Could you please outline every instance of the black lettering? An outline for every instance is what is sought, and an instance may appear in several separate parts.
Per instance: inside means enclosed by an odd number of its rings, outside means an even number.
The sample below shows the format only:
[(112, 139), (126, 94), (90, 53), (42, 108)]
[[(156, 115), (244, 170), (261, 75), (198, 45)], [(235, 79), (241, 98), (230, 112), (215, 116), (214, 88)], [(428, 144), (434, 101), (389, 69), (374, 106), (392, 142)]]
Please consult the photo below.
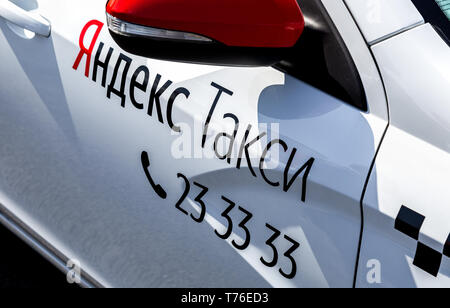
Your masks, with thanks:
[(267, 245), (272, 248), (273, 253), (273, 257), (272, 261), (266, 261), (262, 256), (259, 260), (266, 266), (270, 268), (275, 266), (278, 262), (278, 253), (277, 249), (273, 244), (277, 238), (281, 235), (281, 232), (277, 229), (269, 224), (266, 224), (266, 227), (272, 231), (273, 235), (266, 241), (266, 245)]
[(216, 229), (215, 232), (217, 236), (224, 240), (228, 239), (232, 233), (233, 225), (233, 223), (231, 217), (230, 218), (229, 214), (234, 207), (235, 207), (235, 203), (227, 198), (223, 196), (222, 195), (222, 199), (230, 205), (227, 208), (221, 215), (223, 217), (227, 220), (228, 224), (226, 233), (222, 235)]
[(261, 139), (265, 136), (266, 136), (266, 132), (265, 132), (259, 135), (254, 139), (250, 142), (245, 145), (245, 154), (247, 162), (248, 167), (250, 171), (254, 177), (258, 177), (257, 176), (251, 164), (251, 160), (249, 154), (248, 148), (251, 146)]
[(249, 148), (262, 138), (267, 135), (265, 131), (263, 133), (259, 135), (251, 141), (250, 142), (246, 142), (247, 139), (251, 130), (252, 126), (250, 123), (246, 131), (240, 148), (237, 164), (237, 169), (240, 169), (242, 159), (242, 155), (245, 153), (247, 164), (249, 169), (251, 173), (254, 177), (258, 177), (252, 167), (249, 152)]
[[(232, 135), (225, 133), (218, 134), (215, 139), (214, 144), (214, 150), (217, 157), (221, 160), (223, 160), (227, 158), (227, 161), (230, 165), (231, 161), (231, 158), (235, 141), (239, 128), (239, 120), (234, 114), (228, 113), (224, 115), (224, 119), (229, 118), (233, 119), (235, 122), (235, 126), (234, 130), (233, 135)], [(217, 149), (217, 145), (220, 138), (228, 138), (230, 143), (229, 144), (229, 148), (226, 154), (222, 156), (218, 153)]]
[(174, 132), (181, 132), (181, 128), (179, 126), (175, 126), (173, 122), (172, 116), (173, 110), (173, 105), (176, 99), (179, 95), (183, 95), (188, 99), (190, 95), (190, 93), (186, 88), (180, 87), (182, 88), (178, 88), (174, 91), (169, 99), (167, 109), (167, 120), (168, 124)]
[(202, 199), (207, 193), (209, 190), (207, 187), (200, 184), (196, 182), (194, 182), (194, 185), (202, 189), (202, 190), (197, 196), (195, 199), (195, 200), (201, 207), (201, 212), (199, 217), (197, 218), (192, 214), (191, 213), (191, 217), (195, 222), (199, 223), (202, 223), (205, 217), (206, 213), (206, 205)]
[[(144, 108), (144, 104), (138, 103), (135, 97), (135, 90), (136, 88), (144, 92), (147, 90), (149, 79), (149, 69), (145, 66), (139, 66), (133, 75), (130, 84), (130, 98), (132, 103), (135, 108), (142, 110)], [(144, 79), (142, 83), (138, 82), (137, 80), (139, 76), (142, 72), (144, 75)]]
[(188, 212), (181, 207), (182, 204), (187, 197), (190, 191), (191, 185), (190, 187), (190, 183), (187, 177), (184, 175), (180, 173), (178, 173), (177, 176), (178, 178), (182, 178), (184, 180), (185, 184), (185, 189), (181, 197), (176, 204), (175, 207), (184, 214), (188, 216)]
[(159, 122), (164, 124), (164, 120), (163, 120), (161, 108), (160, 98), (165, 91), (169, 88), (172, 83), (172, 81), (168, 80), (158, 91), (158, 87), (162, 76), (158, 74), (157, 74), (152, 87), (150, 95), (150, 99), (147, 114), (152, 117), (153, 111), (153, 106), (155, 103), (157, 109), (158, 117)]
[(297, 271), (297, 265), (295, 260), (292, 255), (300, 246), (300, 243), (299, 243), (293, 239), (286, 235), (284, 235), (284, 238), (292, 244), (291, 248), (284, 253), (284, 256), (288, 258), (291, 262), (292, 266), (291, 272), (287, 274), (281, 269), (279, 269), (279, 271), (283, 277), (287, 279), (291, 279), (295, 278)]
[(271, 149), (273, 145), (278, 144), (280, 144), (284, 151), (285, 153), (288, 149), (288, 148), (287, 144), (283, 141), (279, 139), (278, 139), (271, 141), (266, 147), (261, 157), (259, 167), (260, 172), (264, 180), (270, 185), (276, 187), (280, 186), (280, 182), (273, 182), (267, 178), (267, 177), (263, 168), (264, 162), (269, 150)]
[(210, 85), (218, 89), (218, 92), (212, 105), (208, 114), (205, 124), (203, 132), (202, 141), (202, 148), (206, 147), (205, 146), (208, 131), (210, 122), (213, 115), (218, 102), (223, 93), (225, 93), (231, 96), (233, 95), (233, 92), (213, 82)]
[[(111, 82), (109, 86), (108, 85), (107, 96), (109, 98), (111, 98), (111, 93), (115, 94), (121, 98), (121, 105), (124, 109), (125, 107), (126, 98), (125, 91), (125, 86), (128, 72), (132, 62), (132, 59), (121, 53), (116, 64)], [(114, 88), (119, 72), (122, 60), (123, 61), (125, 62), (125, 67), (122, 73), (122, 79), (120, 85), (120, 90), (118, 90)]]
[(245, 143), (248, 138), (250, 131), (252, 127), (251, 125), (248, 125), (247, 129), (244, 135), (240, 148), (238, 155), (236, 167), (238, 169), (240, 169), (241, 165), (241, 163), (243, 155)]
[(287, 164), (284, 173), (284, 184), (283, 191), (288, 192), (291, 187), (300, 174), (303, 173), (302, 184), (302, 192), (301, 201), (304, 202), (306, 201), (306, 193), (307, 179), (311, 169), (315, 160), (314, 158), (310, 158), (292, 177), (290, 181), (288, 181), (288, 177), (290, 168), (292, 164), (294, 158), (298, 149), (294, 148)]
[(100, 59), (100, 57), (104, 46), (104, 42), (100, 42), (100, 44), (97, 50), (97, 51), (94, 62), (93, 70), (93, 74), (92, 78), (95, 83), (97, 81), (97, 77), (98, 67), (102, 68), (103, 72), (102, 73), (102, 79), (101, 86), (104, 87), (106, 86), (107, 73), (110, 60), (114, 50), (111, 46), (109, 49), (107, 55), (103, 63)]
[(235, 240), (232, 241), (232, 245), (237, 249), (239, 250), (243, 250), (247, 249), (250, 244), (251, 240), (251, 234), (249, 230), (246, 225), (251, 219), (254, 215), (245, 209), (239, 206), (238, 209), (245, 214), (246, 214), (246, 216), (241, 222), (238, 226), (244, 230), (245, 234), (246, 234), (244, 243), (241, 245), (237, 244)]

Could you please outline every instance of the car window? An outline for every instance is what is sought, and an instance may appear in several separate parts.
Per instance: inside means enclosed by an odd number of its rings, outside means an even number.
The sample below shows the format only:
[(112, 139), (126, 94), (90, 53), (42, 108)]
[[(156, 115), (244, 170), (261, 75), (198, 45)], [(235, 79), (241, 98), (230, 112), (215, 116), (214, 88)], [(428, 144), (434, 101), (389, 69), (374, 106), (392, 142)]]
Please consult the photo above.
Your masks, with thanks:
[(450, 0), (436, 0), (441, 9), (445, 14), (450, 21)]

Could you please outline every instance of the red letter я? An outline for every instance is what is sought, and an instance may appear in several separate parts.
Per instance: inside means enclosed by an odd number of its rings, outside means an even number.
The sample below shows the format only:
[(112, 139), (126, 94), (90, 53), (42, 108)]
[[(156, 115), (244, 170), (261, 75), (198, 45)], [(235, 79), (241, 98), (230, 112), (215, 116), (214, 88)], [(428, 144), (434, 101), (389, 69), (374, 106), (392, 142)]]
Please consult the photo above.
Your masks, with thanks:
[[(99, 35), (104, 25), (105, 24), (97, 20), (91, 20), (86, 24), (82, 30), (79, 40), (80, 51), (74, 64), (73, 67), (74, 70), (77, 70), (80, 63), (85, 53), (87, 56), (85, 72), (85, 76), (89, 78), (89, 71), (92, 53)], [(96, 26), (97, 28), (89, 48), (85, 48), (84, 42), (85, 34), (92, 26)]]

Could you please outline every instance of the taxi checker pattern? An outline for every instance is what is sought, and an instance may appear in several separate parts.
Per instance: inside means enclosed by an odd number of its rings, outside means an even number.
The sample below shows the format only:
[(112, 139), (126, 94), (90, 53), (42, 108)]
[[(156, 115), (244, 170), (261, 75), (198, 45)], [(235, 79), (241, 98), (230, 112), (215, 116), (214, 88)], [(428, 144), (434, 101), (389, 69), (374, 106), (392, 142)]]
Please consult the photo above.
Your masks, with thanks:
[(443, 253), (437, 251), (420, 242), (419, 239), (420, 230), (426, 218), (422, 215), (412, 210), (405, 206), (402, 206), (396, 219), (395, 224), (395, 229), (418, 241), (416, 253), (413, 264), (421, 269), (434, 276), (437, 277), (439, 272), (443, 256), (443, 255), (450, 258), (450, 233), (445, 244)]

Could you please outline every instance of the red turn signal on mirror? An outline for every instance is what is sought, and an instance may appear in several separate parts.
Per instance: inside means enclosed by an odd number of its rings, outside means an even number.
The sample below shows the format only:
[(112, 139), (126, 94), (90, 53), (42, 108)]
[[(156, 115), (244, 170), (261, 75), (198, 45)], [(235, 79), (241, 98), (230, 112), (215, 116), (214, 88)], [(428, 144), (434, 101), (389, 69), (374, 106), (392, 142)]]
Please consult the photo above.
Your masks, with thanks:
[(233, 47), (252, 47), (285, 48), (294, 46), (304, 29), (304, 17), (296, 0), (110, 0), (107, 6), (108, 24), (111, 31), (121, 35), (146, 37), (156, 39), (179, 40), (193, 42), (206, 43), (215, 41)]

